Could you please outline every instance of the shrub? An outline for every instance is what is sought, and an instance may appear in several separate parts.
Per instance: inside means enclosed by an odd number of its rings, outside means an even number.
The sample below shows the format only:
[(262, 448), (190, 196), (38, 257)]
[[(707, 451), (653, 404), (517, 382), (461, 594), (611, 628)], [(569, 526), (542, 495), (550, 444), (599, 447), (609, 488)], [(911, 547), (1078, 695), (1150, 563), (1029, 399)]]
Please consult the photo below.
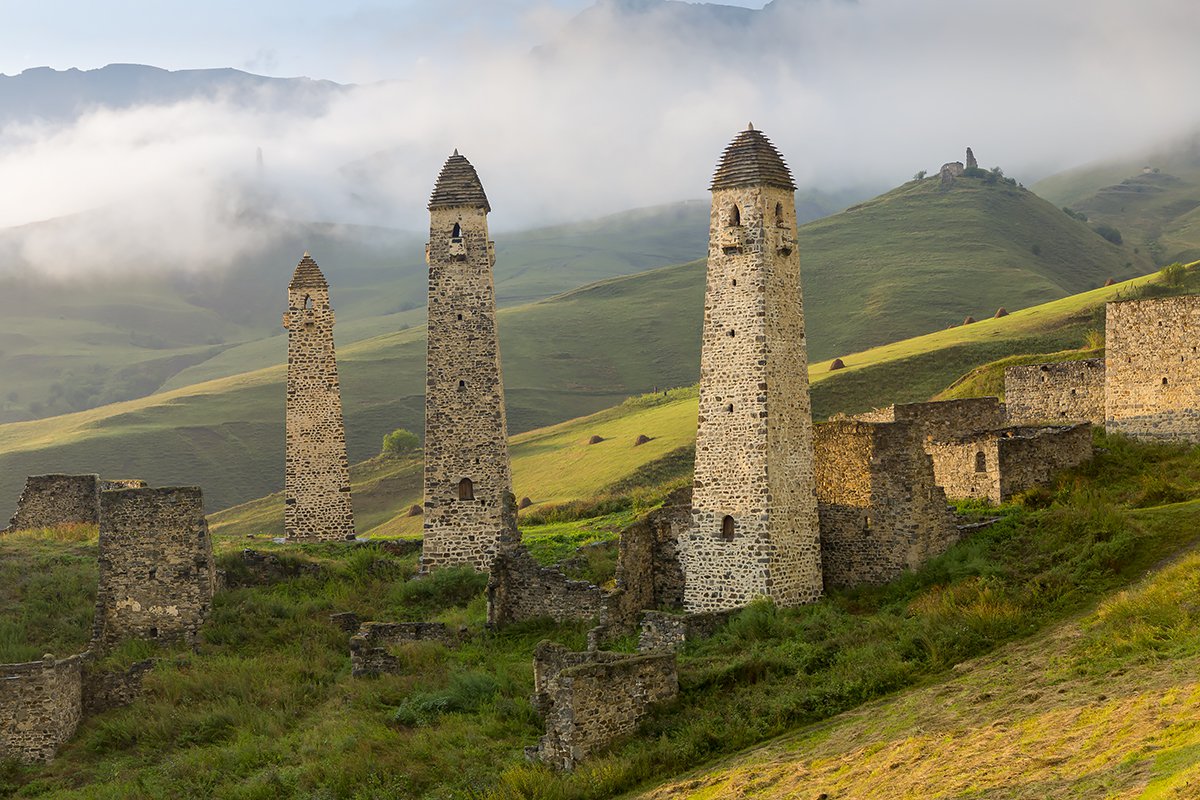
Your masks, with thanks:
[(1187, 282), (1188, 274), (1188, 269), (1182, 263), (1176, 262), (1162, 268), (1159, 272), (1159, 277), (1162, 283), (1173, 288), (1183, 288)]
[(1103, 238), (1112, 243), (1118, 245), (1122, 244), (1123, 240), (1121, 233), (1114, 226), (1101, 223), (1092, 229)]
[(403, 428), (399, 428), (383, 436), (381, 455), (395, 458), (414, 452), (420, 445), (420, 440), (417, 435)]

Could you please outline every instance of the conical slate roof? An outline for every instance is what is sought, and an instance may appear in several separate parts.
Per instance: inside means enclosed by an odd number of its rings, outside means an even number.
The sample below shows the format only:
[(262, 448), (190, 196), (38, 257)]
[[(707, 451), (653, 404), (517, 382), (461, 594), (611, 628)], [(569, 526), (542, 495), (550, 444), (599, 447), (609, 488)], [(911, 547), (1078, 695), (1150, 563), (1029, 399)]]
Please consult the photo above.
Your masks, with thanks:
[(728, 145), (714, 174), (710, 189), (715, 190), (757, 185), (764, 185), (793, 190), (796, 188), (789, 170), (781, 155), (763, 133), (754, 129), (752, 123)]
[(328, 289), (328, 285), (319, 267), (306, 250), (295, 271), (289, 287), (293, 289), (304, 289), (309, 288)]
[(453, 154), (446, 162), (439, 175), (428, 205), (428, 209), (464, 207), (481, 208), (490, 213), (490, 205), (475, 169), (466, 158), (461, 156), (456, 149)]

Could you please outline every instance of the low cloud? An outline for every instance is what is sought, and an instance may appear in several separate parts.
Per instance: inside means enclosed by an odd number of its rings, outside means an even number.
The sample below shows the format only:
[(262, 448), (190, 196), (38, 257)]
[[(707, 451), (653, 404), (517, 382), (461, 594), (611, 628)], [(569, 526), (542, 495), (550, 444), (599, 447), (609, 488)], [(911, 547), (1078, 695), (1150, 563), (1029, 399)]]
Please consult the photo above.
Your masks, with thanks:
[(0, 229), (75, 214), (63, 224), (32, 227), (17, 237), (12, 259), (58, 275), (81, 269), (202, 269), (231, 266), (266, 235), (263, 219), (325, 220), (420, 230), (426, 223), (424, 204), (443, 159), (456, 147), (476, 164), (494, 207), (493, 226), (501, 230), (563, 221), (704, 195), (714, 163), (728, 140), (750, 120), (776, 141), (804, 187), (834, 190), (854, 185), (889, 186), (961, 155), (970, 144), (986, 167), (998, 164), (1026, 184), (1058, 169), (1113, 156), (1139, 156), (1160, 141), (1198, 128), (1200, 105), (1189, 83), (1200, 71), (1200, 18), (1187, 3), (1159, 0), (1050, 3), (1030, 0), (963, 4), (949, 0), (778, 0), (762, 12), (609, 1), (564, 25), (561, 13), (537, 6), (524, 19), (550, 40), (532, 53), (470, 36), (396, 80), (333, 94), (317, 111), (219, 98), (87, 113), (67, 124), (11, 124), (0, 132)]

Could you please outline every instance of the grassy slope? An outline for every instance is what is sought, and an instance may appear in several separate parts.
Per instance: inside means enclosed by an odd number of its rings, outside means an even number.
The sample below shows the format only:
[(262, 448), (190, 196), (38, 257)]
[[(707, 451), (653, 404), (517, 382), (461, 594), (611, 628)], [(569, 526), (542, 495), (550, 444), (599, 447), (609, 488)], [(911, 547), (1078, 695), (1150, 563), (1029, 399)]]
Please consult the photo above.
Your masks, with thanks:
[[(218, 537), (217, 546), (234, 587), (219, 593), (198, 651), (165, 658), (147, 680), (148, 695), (134, 706), (90, 718), (53, 764), (28, 768), (0, 764), (0, 792), (24, 786), (21, 796), (84, 798), (221, 797), (226, 798), (395, 797), (557, 800), (607, 797), (690, 771), (782, 733), (790, 738), (670, 785), (665, 791), (693, 797), (784, 796), (878, 797), (882, 780), (905, 791), (888, 797), (1097, 797), (1110, 790), (1193, 779), (1200, 756), (1194, 719), (1195, 671), (1200, 662), (1200, 556), (1193, 555), (1127, 594), (1113, 594), (1200, 542), (1200, 449), (1132, 445), (1110, 438), (1097, 461), (1062, 477), (1053, 490), (1036, 496), (1049, 508), (1008, 507), (1004, 521), (888, 587), (834, 593), (815, 605), (788, 611), (752, 606), (715, 639), (690, 645), (680, 658), (681, 698), (652, 715), (639, 734), (594, 757), (574, 775), (561, 776), (524, 764), (520, 748), (535, 741), (541, 726), (526, 700), (532, 688), (530, 654), (536, 641), (547, 636), (579, 648), (583, 627), (523, 626), (498, 635), (484, 633), (482, 582), (454, 571), (410, 582), (415, 556), (396, 557), (374, 547), (257, 545), (324, 568), (271, 586), (246, 585), (235, 541)], [(350, 678), (345, 636), (327, 621), (334, 610), (352, 610), (370, 619), (434, 619), (468, 627), (473, 638), (458, 651), (428, 644), (397, 648), (404, 673), (375, 679)], [(24, 645), (33, 652), (85, 630), (90, 597), (63, 580), (63, 614), (27, 631)], [(0, 563), (24, 564), (57, 546), (38, 534), (0, 539)], [(75, 537), (63, 537), (63, 564), (44, 563), (44, 579), (78, 573)], [(11, 624), (23, 609), (0, 604), (0, 626)], [(128, 648), (112, 660), (143, 657), (145, 648)], [(1078, 628), (1054, 628), (1084, 613)]]

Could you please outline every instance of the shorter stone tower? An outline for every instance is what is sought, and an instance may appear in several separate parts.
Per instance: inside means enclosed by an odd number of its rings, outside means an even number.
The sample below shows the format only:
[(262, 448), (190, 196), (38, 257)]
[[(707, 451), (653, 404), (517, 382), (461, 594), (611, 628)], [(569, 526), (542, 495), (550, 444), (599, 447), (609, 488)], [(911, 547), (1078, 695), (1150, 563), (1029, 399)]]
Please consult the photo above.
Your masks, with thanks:
[(729, 144), (714, 175), (704, 318), (692, 525), (680, 543), (685, 581), (684, 604), (689, 611), (730, 610), (764, 596), (785, 607), (816, 600), (822, 592), (822, 571), (814, 473), (813, 438), (792, 174), (766, 136), (750, 126)]
[(328, 285), (316, 262), (306, 252), (296, 269), (288, 289), (289, 307), (283, 318), (283, 326), (288, 332), (288, 359), (286, 397), (285, 535), (290, 539), (347, 540), (355, 535), (340, 389), (333, 337), (334, 313), (330, 305)]
[(491, 208), (473, 165), (456, 151), (443, 166), (429, 203), (430, 230), (426, 256), (429, 268), (427, 373), (425, 417), (424, 536), (421, 571), (464, 564), (484, 573), (490, 569), (504, 533), (504, 502), (511, 489), (505, 406), (497, 331), (493, 278), (494, 246), (488, 237), (487, 216)]
[(126, 638), (193, 642), (210, 612), (215, 586), (215, 570), (210, 536), (203, 509), (201, 489), (193, 487), (123, 489), (100, 493), (99, 571), (93, 641), (102, 651)]

